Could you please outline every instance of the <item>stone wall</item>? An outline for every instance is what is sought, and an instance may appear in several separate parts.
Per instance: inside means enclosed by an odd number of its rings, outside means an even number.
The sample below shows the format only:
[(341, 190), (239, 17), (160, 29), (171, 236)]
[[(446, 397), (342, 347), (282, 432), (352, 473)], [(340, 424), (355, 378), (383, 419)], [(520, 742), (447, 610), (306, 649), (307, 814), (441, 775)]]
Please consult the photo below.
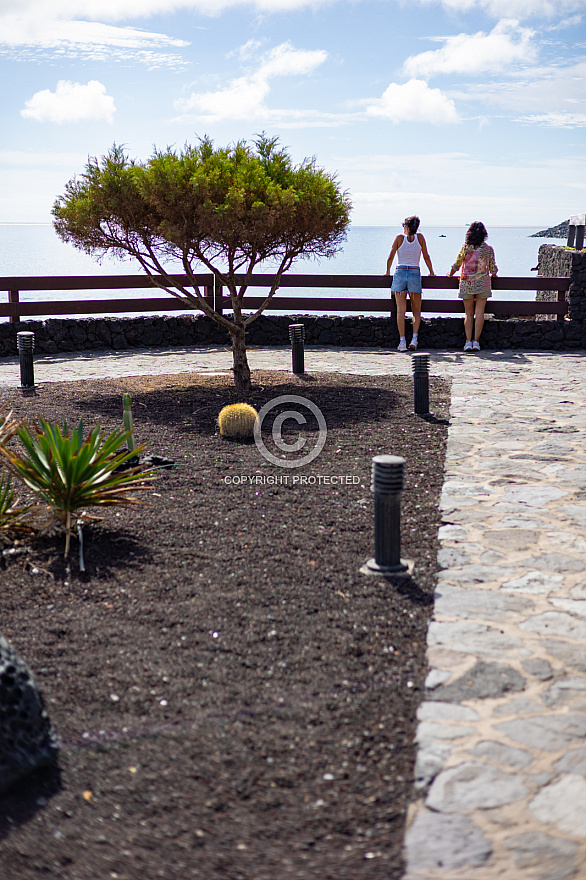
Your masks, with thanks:
[(569, 315), (570, 321), (578, 323), (586, 324), (586, 250), (572, 251), (572, 264), (570, 273), (571, 281), (570, 288), (567, 295), (569, 302)]
[[(214, 345), (231, 346), (227, 332), (208, 318), (196, 313), (169, 317), (58, 319), (0, 324), (0, 356), (16, 356), (16, 333), (24, 329), (35, 333), (35, 354), (40, 354), (105, 349), (121, 350), (149, 347), (176, 347), (198, 345)], [(395, 319), (390, 317), (332, 316), (262, 316), (250, 326), (246, 341), (251, 345), (289, 345), (289, 324), (302, 323), (305, 327), (305, 344), (333, 345), (344, 347), (397, 347), (398, 337)], [(482, 348), (495, 349), (524, 348), (534, 350), (557, 350), (586, 348), (586, 332), (582, 321), (538, 321), (523, 319), (487, 317), (482, 338)], [(420, 349), (461, 349), (464, 343), (463, 320), (457, 317), (423, 318), (420, 333)]]
[[(543, 245), (539, 248), (538, 259), (538, 276), (551, 277), (569, 277), (571, 270), (571, 252), (560, 246)], [(536, 300), (539, 302), (553, 302), (557, 301), (557, 291), (553, 290), (536, 291)], [(536, 320), (546, 320), (555, 321), (557, 316), (551, 315), (536, 315)]]
[[(586, 250), (576, 251), (565, 247), (547, 244), (540, 246), (538, 256), (538, 275), (548, 277), (571, 277), (572, 281), (566, 297), (569, 302), (569, 317), (571, 321), (586, 322)], [(537, 301), (556, 301), (557, 291), (538, 291), (537, 296)]]

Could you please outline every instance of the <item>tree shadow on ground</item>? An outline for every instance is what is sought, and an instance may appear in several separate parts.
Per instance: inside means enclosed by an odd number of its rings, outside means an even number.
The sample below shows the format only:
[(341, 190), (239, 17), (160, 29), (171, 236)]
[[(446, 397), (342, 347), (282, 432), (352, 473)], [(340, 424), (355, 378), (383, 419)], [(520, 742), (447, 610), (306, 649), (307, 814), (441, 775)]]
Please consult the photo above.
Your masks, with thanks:
[[(335, 375), (336, 384), (330, 384), (320, 376), (304, 377), (294, 381), (263, 381), (262, 376), (249, 392), (243, 394), (226, 381), (202, 383), (166, 389), (131, 388), (128, 384), (132, 396), (135, 431), (143, 431), (149, 423), (169, 425), (191, 434), (213, 434), (217, 432), (217, 417), (223, 406), (240, 402), (250, 403), (258, 411), (266, 404), (281, 396), (304, 396), (322, 410), (328, 429), (358, 424), (373, 424), (384, 419), (392, 419), (393, 414), (412, 399), (412, 382), (404, 377), (374, 377), (370, 386), (354, 384), (351, 377)], [(102, 394), (86, 398), (80, 405), (81, 412), (114, 416), (122, 423), (122, 403), (119, 393), (108, 395)], [(304, 411), (308, 421), (304, 429), (310, 432), (319, 430), (318, 422)], [(438, 424), (447, 423), (431, 414), (423, 416), (428, 421)], [(444, 384), (444, 380), (434, 380), (429, 384), (432, 394), (437, 382)], [(280, 410), (274, 409), (273, 416)]]

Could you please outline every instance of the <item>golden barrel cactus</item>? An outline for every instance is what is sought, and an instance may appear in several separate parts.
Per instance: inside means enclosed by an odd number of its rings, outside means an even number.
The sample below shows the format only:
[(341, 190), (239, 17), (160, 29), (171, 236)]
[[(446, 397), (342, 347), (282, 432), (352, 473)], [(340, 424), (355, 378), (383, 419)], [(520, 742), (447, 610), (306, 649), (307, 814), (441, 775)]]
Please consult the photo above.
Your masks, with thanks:
[(226, 406), (219, 412), (218, 421), (221, 436), (231, 439), (240, 440), (245, 440), (252, 439), (256, 422), (258, 418), (258, 414), (254, 407), (248, 404), (241, 403)]

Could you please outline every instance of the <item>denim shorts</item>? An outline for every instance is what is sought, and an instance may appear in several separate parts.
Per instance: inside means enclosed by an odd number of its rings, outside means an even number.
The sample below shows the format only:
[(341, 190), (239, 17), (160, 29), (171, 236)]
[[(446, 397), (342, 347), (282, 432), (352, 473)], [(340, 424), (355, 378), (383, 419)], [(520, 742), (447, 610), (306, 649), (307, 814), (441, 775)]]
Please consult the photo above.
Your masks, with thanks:
[(399, 292), (422, 293), (421, 273), (419, 267), (414, 267), (398, 266), (393, 276), (391, 288), (391, 292)]

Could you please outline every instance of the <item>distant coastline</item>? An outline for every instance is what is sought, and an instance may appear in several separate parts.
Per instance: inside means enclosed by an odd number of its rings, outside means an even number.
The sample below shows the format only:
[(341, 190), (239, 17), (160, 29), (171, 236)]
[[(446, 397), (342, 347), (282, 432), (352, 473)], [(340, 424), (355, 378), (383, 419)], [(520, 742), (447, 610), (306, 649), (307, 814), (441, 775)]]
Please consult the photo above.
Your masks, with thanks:
[(552, 238), (567, 239), (569, 230), (569, 219), (555, 226), (535, 233), (529, 237), (544, 238)]

